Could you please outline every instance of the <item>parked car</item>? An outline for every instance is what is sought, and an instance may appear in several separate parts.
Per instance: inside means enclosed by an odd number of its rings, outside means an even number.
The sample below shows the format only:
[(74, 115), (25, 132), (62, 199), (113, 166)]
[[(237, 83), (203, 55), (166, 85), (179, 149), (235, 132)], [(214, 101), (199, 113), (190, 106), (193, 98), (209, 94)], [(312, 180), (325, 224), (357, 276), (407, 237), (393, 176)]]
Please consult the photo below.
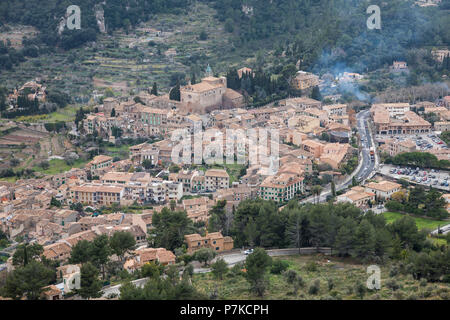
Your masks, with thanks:
[(246, 255), (252, 254), (253, 253), (253, 249), (247, 249), (249, 250), (245, 250), (244, 253)]

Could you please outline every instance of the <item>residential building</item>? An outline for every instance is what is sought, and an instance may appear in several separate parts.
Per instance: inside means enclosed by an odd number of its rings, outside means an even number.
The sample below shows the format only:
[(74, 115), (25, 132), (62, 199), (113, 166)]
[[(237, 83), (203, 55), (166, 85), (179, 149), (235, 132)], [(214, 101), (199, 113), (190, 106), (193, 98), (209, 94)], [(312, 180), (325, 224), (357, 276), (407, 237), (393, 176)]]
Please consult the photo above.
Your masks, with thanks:
[(305, 90), (319, 85), (319, 77), (311, 73), (310, 73), (303, 71), (298, 71), (296, 75), (292, 80), (291, 85), (294, 89), (299, 90)]
[(136, 250), (133, 253), (133, 257), (129, 258), (124, 264), (124, 269), (131, 273), (139, 269), (143, 266), (148, 263), (157, 263), (164, 266), (171, 265), (175, 264), (176, 256), (170, 251), (163, 248), (146, 248), (142, 249)]
[(370, 203), (375, 201), (375, 193), (371, 192), (367, 192), (363, 187), (358, 187), (358, 186), (350, 189), (350, 190), (343, 194), (338, 196), (337, 198), (337, 202), (349, 202), (356, 206), (360, 208), (364, 208), (368, 207)]
[(304, 192), (304, 188), (303, 183), (304, 177), (299, 176), (295, 174), (289, 173), (279, 173), (274, 176), (268, 176), (261, 184), (259, 190), (260, 197), (265, 200), (272, 200), (279, 203), (288, 201), (294, 198), (298, 194)]
[(187, 245), (187, 253), (191, 254), (201, 248), (209, 248), (217, 252), (229, 251), (233, 249), (233, 238), (226, 236), (224, 237), (221, 232), (216, 232), (212, 233), (208, 233), (203, 237), (198, 234), (185, 235), (184, 238)]
[(99, 156), (95, 156), (93, 160), (86, 164), (86, 168), (89, 169), (92, 175), (96, 175), (99, 171), (99, 169), (104, 169), (110, 166), (113, 162), (113, 158), (109, 156), (103, 155), (97, 155)]
[(124, 187), (103, 185), (101, 184), (83, 184), (85, 185), (70, 187), (70, 194), (72, 203), (76, 203), (78, 202), (89, 205), (103, 205), (108, 206), (115, 203), (119, 205), (124, 195), (125, 189)]
[(364, 186), (366, 191), (370, 192), (375, 193), (378, 199), (381, 199), (386, 200), (391, 198), (392, 194), (396, 193), (396, 192), (400, 191), (401, 187), (401, 185), (397, 183), (389, 181), (384, 180), (377, 183), (378, 182), (371, 182), (367, 184)]
[(221, 189), (225, 189), (229, 188), (229, 181), (230, 179), (228, 174), (226, 170), (220, 169), (210, 169), (206, 171), (205, 176), (205, 186), (206, 190), (215, 191)]

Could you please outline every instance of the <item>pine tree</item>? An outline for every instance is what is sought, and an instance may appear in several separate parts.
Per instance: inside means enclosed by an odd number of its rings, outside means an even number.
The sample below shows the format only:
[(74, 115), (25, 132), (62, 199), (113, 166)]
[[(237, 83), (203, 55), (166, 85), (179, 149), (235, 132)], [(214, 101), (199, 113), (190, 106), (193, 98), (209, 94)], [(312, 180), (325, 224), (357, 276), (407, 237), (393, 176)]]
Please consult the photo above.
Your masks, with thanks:
[(331, 181), (331, 188), (332, 196), (335, 197), (336, 197), (336, 187), (334, 181)]
[(317, 86), (315, 86), (312, 91), (311, 96), (311, 98), (316, 100), (321, 101), (322, 99), (322, 98), (319, 87)]
[(354, 247), (355, 224), (352, 220), (349, 220), (344, 222), (344, 223), (339, 230), (336, 236), (334, 247), (338, 254), (338, 255), (345, 256), (350, 255)]
[(158, 94), (157, 85), (155, 81), (153, 84), (153, 86), (151, 90), (151, 94), (157, 96)]
[(376, 241), (375, 234), (375, 230), (371, 224), (366, 220), (364, 218), (356, 229), (355, 234), (354, 248), (353, 252), (355, 257), (362, 259), (372, 258), (375, 253), (375, 245)]
[(169, 94), (169, 98), (172, 100), (179, 101), (181, 100), (180, 93), (180, 83), (178, 79), (177, 82), (176, 86), (171, 89)]
[(84, 264), (81, 268), (81, 287), (78, 291), (81, 297), (89, 299), (90, 298), (97, 298), (101, 296), (101, 292), (102, 284), (98, 277), (99, 275), (99, 270), (91, 263), (89, 262)]

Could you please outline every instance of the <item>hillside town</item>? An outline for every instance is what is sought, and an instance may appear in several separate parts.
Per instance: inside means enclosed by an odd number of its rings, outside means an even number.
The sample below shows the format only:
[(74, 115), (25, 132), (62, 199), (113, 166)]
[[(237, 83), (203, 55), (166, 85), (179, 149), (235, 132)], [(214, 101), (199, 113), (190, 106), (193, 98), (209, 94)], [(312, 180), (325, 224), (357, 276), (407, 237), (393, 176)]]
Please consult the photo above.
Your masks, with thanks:
[[(75, 270), (68, 264), (72, 249), (82, 240), (92, 241), (98, 236), (124, 232), (131, 233), (139, 249), (130, 252), (123, 264), (123, 269), (131, 273), (151, 261), (166, 265), (175, 264), (176, 255), (167, 249), (148, 247), (147, 237), (152, 231), (152, 216), (164, 208), (184, 211), (193, 222), (207, 224), (211, 217), (210, 211), (219, 202), (225, 200), (227, 213), (232, 214), (242, 201), (259, 198), (274, 201), (281, 206), (294, 199), (300, 200), (315, 196), (313, 178), (323, 181), (325, 189), (330, 183), (337, 187), (353, 176), (362, 153), (367, 149), (356, 127), (356, 114), (345, 104), (326, 104), (305, 96), (285, 99), (275, 105), (246, 110), (243, 95), (226, 87), (226, 78), (207, 76), (199, 84), (180, 87), (181, 101), (171, 100), (168, 95), (157, 96), (142, 92), (134, 100), (123, 97), (107, 98), (90, 113), (86, 114), (79, 127), (79, 134), (97, 136), (112, 144), (119, 138), (141, 138), (158, 140), (130, 146), (128, 159), (116, 161), (110, 156), (98, 154), (82, 168), (75, 168), (63, 173), (9, 183), (1, 182), (1, 230), (11, 239), (24, 238), (29, 243), (42, 244), (44, 257), (60, 264), (63, 270)], [(239, 174), (231, 173), (227, 164), (216, 163), (209, 165), (174, 164), (172, 159), (176, 141), (171, 140), (174, 130), (184, 129), (193, 134), (195, 126), (208, 130), (216, 130), (212, 140), (200, 140), (203, 149), (225, 138), (227, 130), (274, 129), (279, 130), (279, 168), (274, 175), (268, 170), (271, 163), (250, 164), (248, 156)], [(449, 97), (445, 97), (442, 107), (427, 102), (412, 107), (409, 103), (373, 104), (369, 111), (373, 124), (374, 144), (392, 156), (418, 150), (413, 140), (416, 135), (449, 130)], [(380, 176), (371, 182), (353, 186), (336, 197), (335, 202), (347, 202), (365, 210), (388, 200), (404, 187), (392, 179)], [(191, 254), (200, 248), (209, 247), (218, 252), (233, 250), (233, 239), (218, 232), (205, 235), (191, 234), (185, 236), (186, 250)], [(318, 85), (318, 77), (308, 76), (302, 71), (293, 81), (293, 86), (303, 89)], [(422, 114), (436, 113), (441, 118), (432, 125), (410, 109), (422, 106)], [(450, 160), (450, 152), (447, 147), (438, 145), (429, 151), (444, 160)], [(70, 288), (63, 283), (52, 287), (52, 295), (61, 296), (70, 292)], [(147, 207), (137, 214), (128, 212), (126, 208), (135, 206)], [(247, 156), (250, 152), (252, 143), (241, 143)], [(226, 143), (220, 143), (221, 153), (226, 155)], [(101, 214), (104, 208), (114, 208), (113, 213)], [(13, 268), (11, 257), (6, 264), (8, 270)], [(248, 68), (242, 68), (238, 72), (253, 72)], [(19, 90), (29, 87), (41, 88), (31, 83)], [(351, 159), (356, 159), (350, 168), (346, 167)], [(61, 279), (71, 276), (63, 271)]]
[(87, 0), (69, 5), (63, 1), (29, 1), (26, 6), (16, 0), (8, 0), (0, 6), (0, 303), (16, 300), (185, 300), (187, 304), (151, 304), (152, 312), (163, 310), (166, 317), (229, 315), (229, 303), (209, 308), (208, 300), (244, 301), (235, 305), (241, 316), (275, 315), (269, 300), (450, 300), (450, 99), (449, 0), (398, 0), (369, 4), (363, 1), (297, 0), (258, 1), (118, 0)]

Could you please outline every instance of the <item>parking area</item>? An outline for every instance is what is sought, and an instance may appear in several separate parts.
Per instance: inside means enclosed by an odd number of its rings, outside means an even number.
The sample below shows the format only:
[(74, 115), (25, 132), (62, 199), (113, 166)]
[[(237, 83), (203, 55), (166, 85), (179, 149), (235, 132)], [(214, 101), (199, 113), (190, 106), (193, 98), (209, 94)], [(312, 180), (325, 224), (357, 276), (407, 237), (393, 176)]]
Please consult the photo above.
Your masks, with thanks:
[(380, 167), (380, 172), (385, 175), (389, 176), (396, 179), (404, 179), (413, 184), (418, 184), (429, 187), (432, 186), (433, 188), (440, 189), (444, 191), (450, 191), (450, 176), (449, 172), (431, 169), (424, 169), (416, 167), (394, 166), (385, 164)]
[(412, 137), (412, 139), (416, 144), (416, 149), (419, 150), (423, 151), (431, 149), (448, 149), (448, 146), (435, 134), (428, 134), (430, 135), (422, 136)]
[(383, 140), (387, 138), (394, 139), (400, 142), (401, 141), (409, 140), (413, 141), (416, 145), (416, 151), (426, 151), (432, 149), (447, 149), (449, 148), (444, 141), (442, 141), (437, 133), (431, 133), (429, 134), (421, 134), (399, 135), (394, 136), (384, 135), (376, 135), (376, 140), (379, 141)]

